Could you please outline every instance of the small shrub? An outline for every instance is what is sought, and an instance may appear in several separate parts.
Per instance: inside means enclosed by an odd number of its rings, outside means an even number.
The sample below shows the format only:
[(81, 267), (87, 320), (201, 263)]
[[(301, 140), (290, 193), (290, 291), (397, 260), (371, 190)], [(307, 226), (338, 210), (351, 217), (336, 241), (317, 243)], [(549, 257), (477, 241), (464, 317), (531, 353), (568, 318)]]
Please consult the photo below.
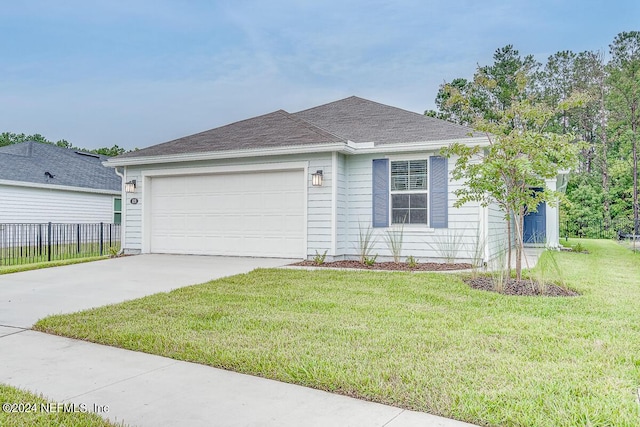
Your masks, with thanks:
[(444, 234), (436, 234), (432, 237), (433, 242), (427, 241), (427, 245), (437, 253), (439, 257), (444, 259), (446, 263), (455, 263), (459, 253), (463, 246), (464, 231), (448, 229)]
[(314, 264), (319, 266), (323, 264), (324, 264), (326, 258), (327, 250), (326, 250), (321, 254), (320, 255), (316, 249), (316, 253), (313, 259)]
[(113, 258), (117, 256), (120, 248), (112, 246), (108, 248), (109, 255), (112, 259)]
[(486, 240), (486, 236), (482, 236), (479, 229), (477, 233), (477, 238), (471, 243), (472, 263), (472, 278), (474, 279), (478, 277), (480, 269), (485, 266), (484, 263), (484, 252)]
[(364, 264), (366, 263), (365, 260), (371, 256), (371, 252), (377, 240), (373, 235), (373, 229), (368, 225), (365, 229), (360, 222), (359, 227), (358, 246), (360, 262)]
[(586, 250), (584, 246), (579, 242), (572, 247), (572, 250), (575, 252), (585, 252)]
[(544, 295), (547, 290), (548, 277), (554, 277), (563, 288), (565, 286), (562, 271), (557, 262), (557, 252), (553, 250), (546, 250), (544, 254), (540, 258), (534, 272), (537, 283), (537, 287), (540, 294)]
[(406, 262), (408, 266), (408, 267), (412, 269), (417, 267), (418, 264), (416, 258), (411, 255), (407, 257)]
[(504, 293), (505, 288), (509, 279), (507, 261), (508, 245), (505, 241), (499, 245), (496, 257), (491, 262), (490, 269), (491, 273), (490, 274), (495, 292)]
[(364, 260), (364, 264), (370, 267), (374, 265), (376, 261), (378, 255), (377, 254), (372, 257), (365, 257)]
[(404, 223), (399, 224), (395, 224), (390, 228), (386, 232), (384, 238), (388, 248), (392, 255), (395, 263), (399, 263), (401, 256), (403, 240), (403, 233)]

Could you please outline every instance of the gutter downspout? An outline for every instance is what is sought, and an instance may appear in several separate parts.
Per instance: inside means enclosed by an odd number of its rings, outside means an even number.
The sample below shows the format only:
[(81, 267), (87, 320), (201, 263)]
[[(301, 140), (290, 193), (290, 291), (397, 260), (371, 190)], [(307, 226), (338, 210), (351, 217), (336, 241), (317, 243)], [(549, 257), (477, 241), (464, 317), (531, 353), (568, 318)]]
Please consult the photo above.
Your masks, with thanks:
[[(117, 254), (118, 257), (124, 253), (125, 234), (126, 226), (125, 228), (126, 220), (126, 194), (124, 190), (126, 173), (126, 167), (122, 167), (122, 173), (119, 172), (118, 167), (114, 167), (115, 172), (121, 179), (121, 248)], [(122, 196), (124, 193), (124, 197)]]

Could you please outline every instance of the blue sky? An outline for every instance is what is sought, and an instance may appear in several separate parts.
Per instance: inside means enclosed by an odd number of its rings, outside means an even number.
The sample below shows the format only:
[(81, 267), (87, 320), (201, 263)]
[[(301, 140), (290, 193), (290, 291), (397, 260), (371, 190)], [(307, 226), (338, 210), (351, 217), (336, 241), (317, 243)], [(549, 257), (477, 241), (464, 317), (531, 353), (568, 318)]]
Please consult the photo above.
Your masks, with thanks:
[(107, 1), (25, 0), (0, 4), (0, 131), (39, 133), (52, 140), (65, 139), (78, 146), (90, 148), (117, 145), (127, 148), (140, 148), (279, 109), (292, 112), (355, 95), (420, 113), (433, 107), (439, 84), (457, 77), (471, 77), (477, 65), (491, 64), (494, 50), (511, 43), (523, 54), (533, 54), (540, 62), (559, 50), (606, 50), (618, 32), (640, 29), (640, 2), (634, 1), (437, 1), (414, 0), (218, 1), (111, 0)]

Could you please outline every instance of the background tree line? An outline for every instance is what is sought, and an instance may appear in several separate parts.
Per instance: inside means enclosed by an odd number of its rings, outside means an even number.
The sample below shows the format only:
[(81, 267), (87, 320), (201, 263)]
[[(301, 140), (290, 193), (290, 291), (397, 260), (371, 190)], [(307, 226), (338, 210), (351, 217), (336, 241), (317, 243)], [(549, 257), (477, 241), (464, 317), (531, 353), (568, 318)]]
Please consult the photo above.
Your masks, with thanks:
[(39, 134), (27, 135), (23, 133), (18, 134), (9, 132), (0, 133), (0, 147), (29, 141), (33, 141), (41, 143), (55, 145), (60, 147), (112, 157), (127, 152), (127, 150), (116, 145), (94, 149), (86, 149), (75, 146), (66, 140), (62, 139), (55, 142), (51, 141)]
[[(574, 223), (601, 222), (605, 228), (626, 228), (635, 223), (638, 235), (638, 134), (640, 126), (640, 31), (619, 33), (610, 45), (608, 55), (598, 51), (571, 52), (561, 51), (550, 56), (544, 64), (537, 62), (532, 55), (522, 56), (511, 44), (494, 51), (494, 64), (478, 67), (473, 79), (456, 78), (441, 85), (435, 100), (437, 110), (426, 110), (426, 115), (469, 126), (477, 124), (478, 118), (487, 123), (498, 120), (514, 103), (529, 102), (537, 109), (555, 111), (553, 117), (545, 123), (544, 132), (561, 135), (571, 135), (579, 151), (579, 162), (572, 170), (566, 194), (567, 202), (561, 205), (562, 220)], [(569, 108), (556, 108), (566, 102)]]

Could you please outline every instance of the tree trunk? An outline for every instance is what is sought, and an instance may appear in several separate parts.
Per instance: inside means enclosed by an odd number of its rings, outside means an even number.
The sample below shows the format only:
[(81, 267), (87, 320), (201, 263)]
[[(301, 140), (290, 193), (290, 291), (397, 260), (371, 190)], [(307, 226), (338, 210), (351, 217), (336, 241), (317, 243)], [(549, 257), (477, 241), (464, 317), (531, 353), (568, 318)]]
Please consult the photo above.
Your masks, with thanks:
[(631, 107), (631, 118), (632, 140), (633, 173), (633, 205), (634, 227), (634, 247), (636, 238), (639, 233), (639, 217), (638, 194), (638, 169), (637, 146), (637, 126), (638, 122), (637, 111), (637, 107), (634, 102)]
[(602, 155), (601, 163), (603, 194), (603, 218), (605, 230), (610, 230), (611, 220), (610, 205), (609, 186), (608, 163), (608, 149), (607, 128), (605, 102), (605, 91), (604, 82), (601, 80), (600, 85), (601, 96), (600, 101), (601, 129)]
[(516, 240), (516, 262), (515, 266), (516, 272), (516, 276), (517, 280), (521, 280), (522, 266), (523, 240), (523, 231), (524, 211), (524, 207), (520, 207), (518, 210), (518, 213), (516, 217), (516, 234), (515, 232)]
[(512, 230), (511, 221), (511, 213), (507, 213), (507, 235), (508, 239), (507, 258), (507, 263), (506, 267), (507, 271), (507, 277), (510, 277), (511, 271), (512, 248), (512, 233), (511, 228)]

